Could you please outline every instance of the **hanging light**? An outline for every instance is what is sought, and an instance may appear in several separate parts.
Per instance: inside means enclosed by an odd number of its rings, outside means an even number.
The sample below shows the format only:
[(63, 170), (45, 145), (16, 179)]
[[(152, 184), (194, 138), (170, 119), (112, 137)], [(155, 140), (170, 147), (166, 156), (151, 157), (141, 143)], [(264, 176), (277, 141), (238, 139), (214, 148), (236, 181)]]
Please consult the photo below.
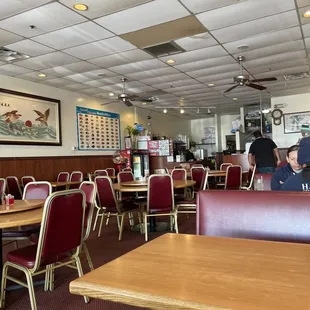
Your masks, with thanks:
[(199, 114), (200, 110), (199, 108), (198, 108), (196, 113)]
[(167, 113), (167, 109), (165, 108), (163, 111), (163, 113)]
[(185, 111), (183, 108), (181, 108), (180, 112), (182, 115)]

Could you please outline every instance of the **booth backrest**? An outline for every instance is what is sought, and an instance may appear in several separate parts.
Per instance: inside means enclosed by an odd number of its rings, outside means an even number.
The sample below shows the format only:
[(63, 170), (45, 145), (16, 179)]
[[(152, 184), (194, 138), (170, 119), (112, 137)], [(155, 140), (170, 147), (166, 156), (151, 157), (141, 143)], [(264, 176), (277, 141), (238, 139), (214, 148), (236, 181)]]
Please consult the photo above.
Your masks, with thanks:
[(254, 239), (291, 242), (310, 243), (310, 193), (294, 192), (248, 191), (219, 191), (200, 191), (197, 196), (197, 220), (196, 231), (197, 235), (217, 236), (224, 237)]

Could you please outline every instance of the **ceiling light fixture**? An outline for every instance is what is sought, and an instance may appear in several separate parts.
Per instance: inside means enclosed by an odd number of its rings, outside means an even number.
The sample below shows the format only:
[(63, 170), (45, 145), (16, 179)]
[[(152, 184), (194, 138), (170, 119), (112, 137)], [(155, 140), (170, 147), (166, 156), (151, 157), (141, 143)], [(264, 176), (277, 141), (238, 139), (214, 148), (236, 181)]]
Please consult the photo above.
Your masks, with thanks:
[(237, 98), (232, 98), (233, 101), (237, 101), (239, 99)]
[(75, 9), (79, 11), (86, 11), (88, 10), (88, 6), (84, 4), (76, 3), (78, 4), (74, 4), (73, 7)]
[(114, 93), (110, 92), (112, 93), (109, 93), (109, 96), (114, 96)]
[(198, 108), (196, 113), (199, 114), (200, 110), (199, 108)]
[(186, 111), (182, 108), (180, 111), (181, 114), (184, 114), (185, 112)]
[(47, 76), (47, 75), (43, 73), (41, 73), (37, 75), (41, 78), (43, 78)]
[(146, 105), (147, 103), (146, 102), (142, 102), (142, 105)]
[(211, 87), (215, 86), (215, 84), (213, 83), (209, 83), (208, 86)]
[(209, 108), (208, 107), (207, 113), (210, 114), (211, 112)]
[(262, 112), (264, 114), (268, 114), (270, 111), (270, 109), (263, 109)]
[(165, 108), (163, 111), (163, 113), (167, 114), (165, 113), (167, 113), (167, 109)]
[(170, 64), (174, 64), (176, 61), (172, 59), (170, 59), (166, 61), (168, 62), (166, 63)]
[(308, 18), (310, 17), (310, 10), (307, 10), (303, 15), (303, 17)]
[(240, 51), (245, 51), (249, 49), (249, 46), (245, 44), (244, 44), (237, 46), (237, 49)]

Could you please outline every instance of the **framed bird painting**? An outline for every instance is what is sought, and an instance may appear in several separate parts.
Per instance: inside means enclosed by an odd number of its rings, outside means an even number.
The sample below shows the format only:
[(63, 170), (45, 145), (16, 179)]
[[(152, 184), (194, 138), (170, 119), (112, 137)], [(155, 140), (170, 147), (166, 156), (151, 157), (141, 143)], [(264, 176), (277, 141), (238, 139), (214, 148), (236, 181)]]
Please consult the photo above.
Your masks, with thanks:
[(59, 146), (62, 144), (61, 137), (60, 108), (60, 100), (9, 90), (0, 88), (0, 144), (18, 144)]

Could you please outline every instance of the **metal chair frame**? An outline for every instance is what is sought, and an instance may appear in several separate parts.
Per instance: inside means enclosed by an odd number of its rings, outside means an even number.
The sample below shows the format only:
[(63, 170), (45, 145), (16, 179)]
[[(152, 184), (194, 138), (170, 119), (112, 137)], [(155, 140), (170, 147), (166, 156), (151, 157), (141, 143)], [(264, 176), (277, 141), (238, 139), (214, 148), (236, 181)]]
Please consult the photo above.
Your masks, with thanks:
[(256, 168), (256, 164), (255, 164), (253, 169), (251, 179), (248, 185), (249, 186), (241, 186), (240, 189), (243, 190), (252, 190), (252, 188), (255, 176)]

